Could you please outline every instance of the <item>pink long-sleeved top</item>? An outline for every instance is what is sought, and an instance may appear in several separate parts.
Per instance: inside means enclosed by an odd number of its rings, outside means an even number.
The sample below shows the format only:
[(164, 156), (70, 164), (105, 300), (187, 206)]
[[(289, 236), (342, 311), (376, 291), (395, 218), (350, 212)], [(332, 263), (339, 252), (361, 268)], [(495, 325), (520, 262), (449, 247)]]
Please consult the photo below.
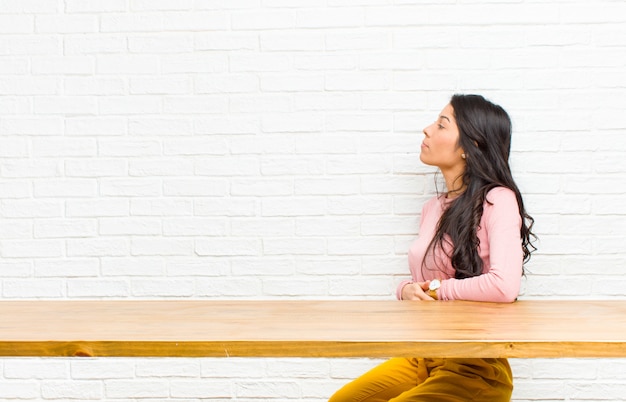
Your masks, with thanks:
[(418, 238), (410, 247), (408, 258), (412, 281), (406, 280), (400, 283), (396, 292), (397, 299), (401, 299), (402, 289), (408, 283), (437, 279), (441, 279), (441, 286), (437, 292), (438, 300), (464, 300), (498, 302), (513, 302), (519, 294), (522, 273), (523, 253), (520, 232), (522, 222), (514, 192), (505, 187), (496, 187), (488, 192), (479, 228), (476, 235), (480, 241), (479, 254), (483, 262), (483, 273), (479, 276), (463, 279), (455, 279), (451, 261), (440, 248), (434, 254), (429, 252), (422, 266), (428, 246), (435, 233), (437, 224), (442, 214), (451, 201), (443, 196), (432, 198), (423, 206)]

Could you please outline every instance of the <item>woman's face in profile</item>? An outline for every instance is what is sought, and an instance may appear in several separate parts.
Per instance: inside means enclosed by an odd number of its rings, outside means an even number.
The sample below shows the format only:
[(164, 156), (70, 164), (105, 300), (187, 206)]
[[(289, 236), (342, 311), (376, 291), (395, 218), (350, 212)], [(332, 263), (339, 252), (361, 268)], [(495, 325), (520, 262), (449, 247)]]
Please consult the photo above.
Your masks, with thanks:
[(449, 103), (441, 112), (436, 121), (422, 130), (425, 136), (421, 146), (420, 159), (425, 164), (438, 167), (443, 171), (457, 168), (465, 163), (462, 157), (463, 151), (458, 144), (459, 142), (459, 132), (454, 115), (454, 110)]

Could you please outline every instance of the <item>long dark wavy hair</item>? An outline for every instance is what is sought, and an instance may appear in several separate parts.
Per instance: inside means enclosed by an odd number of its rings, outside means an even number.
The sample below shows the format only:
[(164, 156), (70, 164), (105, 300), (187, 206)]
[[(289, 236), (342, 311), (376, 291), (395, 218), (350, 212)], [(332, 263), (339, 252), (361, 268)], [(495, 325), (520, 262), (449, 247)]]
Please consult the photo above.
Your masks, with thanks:
[(478, 251), (479, 243), (477, 232), (483, 212), (483, 207), (488, 192), (495, 187), (506, 187), (515, 193), (522, 222), (520, 233), (521, 244), (523, 251), (523, 264), (528, 261), (532, 252), (537, 249), (530, 241), (537, 238), (531, 231), (534, 219), (526, 212), (520, 191), (514, 181), (508, 161), (511, 147), (512, 126), (510, 118), (504, 109), (479, 95), (465, 95), (457, 94), (450, 99), (459, 132), (459, 146), (464, 150), (466, 165), (464, 172), (461, 177), (465, 190), (450, 204), (441, 217), (434, 237), (429, 245), (427, 253), (432, 253), (436, 247), (445, 250), (443, 242), (452, 244), (451, 263), (455, 270), (455, 278), (460, 279), (477, 276), (483, 273), (483, 263)]

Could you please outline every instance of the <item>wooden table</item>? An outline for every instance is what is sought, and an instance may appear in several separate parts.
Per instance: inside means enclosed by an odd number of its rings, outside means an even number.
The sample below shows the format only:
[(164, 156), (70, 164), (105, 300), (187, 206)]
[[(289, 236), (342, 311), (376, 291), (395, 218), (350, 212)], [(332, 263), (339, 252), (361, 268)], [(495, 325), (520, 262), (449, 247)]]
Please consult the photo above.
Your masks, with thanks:
[(463, 302), (335, 301), (134, 301), (0, 301), (0, 356), (78, 356), (193, 357), (379, 357), (402, 356), (437, 357), (626, 357), (626, 301), (520, 301), (510, 304)]

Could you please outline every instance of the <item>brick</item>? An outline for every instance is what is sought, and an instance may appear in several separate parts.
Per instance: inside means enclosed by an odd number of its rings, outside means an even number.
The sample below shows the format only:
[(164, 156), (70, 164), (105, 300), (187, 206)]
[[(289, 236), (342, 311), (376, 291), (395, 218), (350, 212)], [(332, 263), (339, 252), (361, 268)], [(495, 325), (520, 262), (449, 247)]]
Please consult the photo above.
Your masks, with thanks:
[(19, 239), (17, 240), (4, 240), (0, 242), (2, 245), (2, 256), (11, 258), (30, 257), (28, 258), (49, 257), (62, 257), (64, 250), (63, 240), (29, 240)]
[(4, 217), (13, 218), (35, 218), (33, 217), (46, 218), (61, 217), (63, 214), (63, 205), (62, 201), (54, 200), (24, 200), (2, 200), (0, 205), (2, 206), (0, 214)]
[(86, 361), (75, 360), (70, 362), (70, 368), (71, 378), (81, 380), (98, 380), (113, 379), (132, 378), (134, 377), (135, 367), (131, 362), (127, 361), (111, 359), (94, 359)]
[(245, 379), (266, 377), (267, 360), (263, 359), (254, 359), (231, 357), (227, 359), (218, 359), (210, 358), (201, 360), (202, 377), (217, 378), (241, 378)]
[(126, 235), (160, 235), (162, 232), (162, 222), (153, 218), (139, 218), (135, 217), (123, 218), (115, 217), (117, 218), (103, 218), (98, 220), (98, 224), (99, 228), (98, 233), (105, 236)]
[(127, 280), (90, 279), (71, 279), (67, 281), (67, 293), (70, 298), (116, 298), (122, 298), (130, 296), (129, 286)]
[(364, 113), (340, 113), (327, 115), (326, 120), (326, 129), (330, 131), (345, 132), (389, 132), (393, 127), (391, 114), (369, 113), (362, 112)]
[(229, 151), (226, 143), (223, 139), (206, 137), (207, 138), (192, 138), (188, 139), (182, 138), (178, 141), (166, 140), (163, 145), (165, 155), (224, 155)]
[[(92, 136), (122, 136), (128, 132), (126, 119), (117, 117), (81, 117), (71, 118), (65, 118), (65, 134), (72, 136), (74, 135), (79, 136), (87, 135)], [(102, 143), (102, 144), (106, 150), (106, 143)]]
[(119, 177), (126, 176), (128, 172), (127, 162), (117, 159), (89, 159), (79, 159), (67, 160), (65, 163), (65, 174), (69, 177)]
[(200, 257), (196, 255), (191, 257), (180, 257), (173, 259), (169, 258), (166, 267), (166, 271), (167, 275), (172, 277), (181, 276), (206, 277), (210, 277), (225, 276), (231, 273), (229, 260), (220, 257), (214, 258), (210, 256)]
[(290, 52), (307, 51), (323, 51), (325, 48), (325, 38), (322, 33), (308, 32), (301, 33), (287, 34), (284, 32), (273, 32), (269, 33), (262, 33), (260, 36), (260, 48), (264, 51), (286, 51)]
[(197, 32), (194, 36), (194, 46), (195, 50), (259, 50), (260, 46), (259, 45), (258, 35), (256, 33), (221, 31), (216, 31), (214, 32)]
[(100, 12), (107, 13), (112, 12), (125, 11), (127, 7), (127, 2), (123, 0), (102, 1), (96, 0), (87, 1), (81, 0), (69, 0), (66, 4), (66, 12), (73, 13), (96, 13)]
[(77, 178), (75, 179), (51, 180), (39, 180), (34, 182), (34, 192), (35, 197), (67, 197), (91, 197), (97, 195), (97, 184), (95, 180)]
[(194, 167), (192, 161), (181, 161), (176, 159), (164, 158), (158, 159), (148, 159), (132, 161), (130, 163), (127, 171), (128, 175), (138, 177), (151, 177), (186, 176), (193, 176)]
[(235, 218), (230, 220), (230, 233), (234, 236), (243, 236), (247, 235), (264, 237), (269, 236), (292, 236), (295, 231), (295, 226), (292, 219), (276, 218)]
[(95, 71), (95, 60), (91, 57), (76, 56), (58, 57), (35, 57), (31, 58), (31, 70), (33, 74), (40, 75), (38, 74), (45, 75), (51, 74), (56, 75), (92, 75)]
[(196, 280), (197, 296), (215, 297), (219, 298), (226, 297), (230, 298), (251, 297), (258, 297), (262, 295), (261, 286), (261, 281), (257, 278), (249, 279), (248, 276), (234, 279), (232, 278), (221, 278), (199, 279)]
[(251, 54), (237, 54), (230, 57), (229, 60), (231, 71), (239, 73), (248, 72), (280, 72), (287, 71), (292, 63), (290, 55), (274, 53), (255, 53)]
[[(295, 176), (304, 175), (319, 175), (324, 174), (324, 167), (323, 160), (318, 156), (301, 156), (297, 157), (293, 156), (275, 156), (271, 157), (262, 158), (261, 165), (261, 171), (264, 176), (276, 176), (291, 175)], [(286, 183), (288, 180), (281, 180)]]
[(193, 218), (181, 218), (167, 218), (163, 220), (163, 229), (162, 231), (164, 236), (223, 236), (227, 234), (227, 222), (225, 219), (192, 217)]
[(202, 363), (197, 359), (173, 358), (167, 358), (156, 361), (153, 359), (142, 359), (136, 362), (136, 369), (133, 370), (133, 374), (136, 371), (138, 377), (200, 377)]
[(232, 274), (238, 276), (244, 276), (248, 275), (252, 272), (256, 275), (261, 276), (292, 275), (294, 271), (293, 263), (290, 258), (272, 257), (264, 256), (260, 258), (246, 258), (248, 257), (233, 259), (232, 262)]
[(272, 198), (267, 197), (262, 200), (261, 206), (262, 216), (316, 216), (325, 214), (326, 208), (326, 201), (321, 197), (302, 197), (282, 199)]
[(263, 251), (264, 255), (319, 255), (325, 253), (326, 249), (326, 242), (324, 239), (316, 238), (295, 238), (291, 239), (277, 238), (265, 238), (262, 240), (263, 246)]
[(229, 62), (231, 59), (224, 54), (218, 53), (194, 54), (176, 54), (172, 55), (166, 54), (161, 55), (159, 59), (160, 63), (161, 73), (168, 74), (195, 73), (204, 74), (225, 73), (229, 71)]
[(34, 106), (33, 106), (35, 113), (45, 115), (50, 114), (73, 115), (95, 114), (97, 109), (96, 103), (94, 99), (84, 99), (72, 97), (57, 96), (55, 97), (37, 97), (34, 101)]
[(185, 380), (175, 380), (170, 383), (171, 395), (175, 398), (209, 398), (230, 397), (232, 394), (231, 388), (232, 386), (230, 382), (209, 380), (204, 379), (195, 381)]
[(102, 54), (96, 57), (96, 72), (99, 74), (155, 74), (159, 72), (159, 60), (156, 56), (150, 55), (124, 55)]
[(58, 93), (58, 83), (54, 78), (37, 76), (27, 77), (23, 77), (19, 76), (15, 77), (8, 77), (0, 77), (0, 87), (5, 95), (53, 95)]
[(175, 279), (169, 278), (161, 280), (155, 279), (135, 279), (131, 280), (131, 294), (135, 297), (165, 298), (168, 297), (191, 297), (194, 293), (195, 285), (193, 280)]
[(98, 110), (101, 115), (124, 115), (147, 114), (156, 114), (162, 112), (162, 102), (158, 97), (150, 95), (138, 95), (130, 97), (128, 96), (120, 97), (116, 96), (108, 97), (103, 97), (98, 100)]
[(360, 266), (361, 264), (358, 257), (329, 257), (303, 256), (296, 259), (296, 270), (298, 274), (309, 275), (356, 275), (360, 270)]
[(92, 33), (98, 31), (98, 20), (97, 16), (84, 14), (80, 15), (62, 15), (56, 14), (54, 15), (38, 15), (35, 20), (35, 31), (38, 33), (61, 33), (65, 34), (78, 33)]
[[(14, 280), (3, 280), (2, 293), (3, 297), (7, 298), (22, 299), (46, 298), (55, 299), (65, 296), (65, 285), (64, 281), (57, 279), (39, 279), (35, 280), (31, 279), (16, 279)], [(2, 395), (2, 391), (0, 391), (0, 396)], [(38, 386), (34, 389), (38, 389), (39, 383)]]
[(153, 398), (165, 398), (169, 397), (169, 387), (167, 383), (163, 381), (141, 381), (141, 382), (130, 380), (108, 380), (104, 382), (104, 395), (107, 399), (111, 398), (115, 399), (128, 398), (144, 398), (148, 397)]
[(149, 36), (144, 36), (130, 37), (128, 40), (128, 48), (131, 53), (144, 54), (153, 54), (162, 53), (166, 54), (179, 53), (187, 53), (193, 50), (193, 37), (188, 34), (170, 34), (168, 35), (156, 34)]
[(165, 98), (163, 109), (166, 113), (183, 114), (212, 113), (225, 113), (228, 109), (228, 98), (224, 96), (201, 95), (197, 95), (193, 96), (169, 96)]
[(14, 181), (10, 182), (0, 182), (0, 198), (7, 199), (21, 199), (30, 197), (32, 194), (32, 184), (28, 182), (24, 181)]
[[(29, 119), (17, 118), (4, 118), (0, 124), (0, 131), (6, 135), (49, 135), (51, 136), (63, 134), (63, 120), (59, 118), (50, 117), (48, 118), (33, 118)], [(23, 148), (23, 141), (9, 140), (3, 140), (3, 143), (9, 148), (13, 148), (10, 151), (13, 156), (17, 156), (21, 152), (25, 152), (20, 148)]]
[(164, 15), (159, 13), (120, 13), (118, 14), (103, 14), (100, 19), (100, 28), (101, 32), (154, 32), (163, 30), (165, 24), (164, 19)]
[(203, 238), (195, 241), (195, 252), (201, 256), (254, 256), (260, 254), (262, 247), (261, 241), (253, 238), (214, 238), (216, 239)]
[(302, 9), (297, 11), (297, 26), (300, 28), (336, 28), (355, 27), (362, 26), (365, 20), (364, 11), (358, 8), (342, 7), (335, 7), (333, 8), (318, 8)]
[(97, 277), (100, 272), (100, 265), (97, 258), (68, 259), (59, 258), (61, 259), (49, 260), (44, 260), (36, 261), (35, 264), (34, 275), (41, 278), (52, 277), (63, 277), (67, 278), (78, 277)]
[(328, 202), (328, 212), (333, 215), (353, 215), (390, 213), (392, 209), (392, 198), (389, 196), (384, 195), (380, 196), (362, 196), (356, 197), (352, 196), (346, 197), (329, 197)]
[(271, 74), (265, 74), (261, 76), (260, 87), (263, 92), (293, 92), (322, 91), (324, 88), (324, 77), (318, 74), (314, 75), (310, 74), (306, 75), (301, 74), (297, 75), (293, 75), (281, 74), (277, 75)]
[(126, 179), (104, 179), (100, 180), (100, 194), (106, 196), (111, 196), (115, 197), (120, 196), (156, 196), (161, 195), (163, 183), (159, 179), (145, 178), (128, 178)]
[(3, 381), (3, 385), (0, 389), (0, 398), (5, 398), (6, 400), (13, 399), (35, 399), (41, 397), (40, 390), (40, 384), (36, 381)]
[(300, 395), (300, 390), (297, 384), (292, 381), (269, 381), (252, 382), (238, 382), (235, 384), (236, 394), (237, 398), (242, 397), (270, 397), (274, 398), (278, 397), (289, 398), (298, 398)]
[(62, 43), (58, 35), (37, 35), (26, 34), (22, 35), (7, 35), (3, 38), (0, 38), (0, 55), (8, 54), (12, 56), (25, 55), (31, 56), (40, 55), (48, 55), (57, 54), (61, 51)]
[(130, 215), (135, 216), (188, 216), (193, 214), (194, 208), (193, 201), (189, 199), (179, 198), (164, 199), (160, 198), (139, 198), (139, 199), (130, 199)]
[(188, 256), (192, 254), (193, 250), (193, 240), (173, 238), (147, 237), (136, 237), (131, 240), (131, 255), (136, 256)]
[(188, 179), (170, 179), (164, 180), (163, 187), (163, 194), (167, 196), (221, 196), (226, 195), (228, 188), (228, 181), (221, 179), (213, 179), (192, 178)]
[(255, 176), (259, 174), (260, 170), (260, 164), (258, 158), (250, 157), (234, 157), (207, 157), (195, 163), (194, 171), (196, 175), (203, 176)]
[(296, 18), (296, 13), (295, 11), (283, 9), (284, 10), (252, 11), (236, 11), (231, 14), (232, 29), (237, 30), (254, 30), (290, 28), (295, 26)]
[(0, 34), (24, 34), (33, 32), (34, 20), (33, 16), (25, 15), (0, 15)]
[(351, 217), (338, 218), (336, 217), (316, 217), (314, 218), (299, 218), (296, 220), (295, 231), (295, 236), (352, 236), (361, 233), (361, 220)]
[(339, 156), (331, 156), (327, 158), (326, 167), (327, 172), (334, 175), (374, 174), (381, 174), (390, 173), (392, 164), (389, 156), (381, 155), (371, 155), (363, 154), (356, 156), (345, 155)]
[(224, 216), (231, 217), (252, 216), (256, 215), (257, 203), (253, 197), (237, 197), (231, 198), (221, 197), (219, 198), (211, 198), (195, 200), (193, 208), (195, 215), (202, 216)]
[(231, 181), (230, 194), (236, 196), (276, 196), (293, 194), (293, 181), (288, 179), (249, 179), (245, 178), (239, 179), (236, 178)]
[(268, 279), (263, 281), (263, 293), (270, 296), (291, 297), (297, 296), (320, 297), (328, 294), (328, 283), (326, 279), (313, 279), (299, 280), (291, 278), (289, 279)]
[(102, 199), (74, 200), (67, 200), (65, 209), (68, 217), (113, 217), (128, 216), (130, 207), (128, 199), (107, 197)]
[(196, 77), (194, 81), (194, 88), (197, 93), (204, 94), (231, 93), (243, 93), (254, 92), (259, 89), (259, 78), (253, 75), (243, 74), (228, 74), (220, 75), (213, 74), (209, 75), (204, 75)]
[(100, 258), (101, 264), (101, 272), (102, 276), (125, 276), (129, 277), (140, 276), (156, 276), (163, 275), (165, 271), (165, 263), (162, 257), (153, 257), (123, 256), (121, 257), (104, 257)]
[(67, 252), (68, 256), (81, 257), (115, 256), (119, 256), (128, 255), (129, 249), (128, 241), (123, 239), (107, 238), (93, 238), (89, 239), (71, 239), (67, 241)]
[(79, 237), (91, 237), (96, 235), (97, 231), (96, 220), (79, 219), (81, 220), (63, 219), (64, 220), (54, 220), (36, 221), (34, 225), (34, 229), (33, 233), (35, 238), (56, 238)]
[(127, 42), (125, 37), (121, 35), (117, 36), (102, 36), (95, 34), (82, 33), (84, 34), (74, 36), (70, 34), (66, 34), (63, 42), (65, 51), (67, 55), (86, 54), (99, 55), (103, 54), (122, 53), (127, 51)]
[(165, 78), (159, 76), (143, 77), (133, 77), (130, 81), (130, 94), (186, 94), (191, 92), (192, 86), (192, 80), (190, 77), (169, 75)]
[[(103, 78), (68, 76), (63, 80), (63, 86), (65, 94), (74, 96), (77, 95), (124, 95), (126, 91), (124, 81), (118, 78), (108, 77)], [(97, 121), (97, 118), (91, 118), (92, 121)]]
[(8, 359), (4, 364), (4, 377), (12, 379), (63, 379), (69, 377), (69, 366), (67, 362), (63, 361), (48, 361), (38, 360), (16, 359)]
[(103, 387), (101, 382), (97, 381), (46, 381), (42, 383), (41, 389), (41, 393), (44, 398), (49, 399), (65, 398), (70, 399), (96, 400), (102, 398), (103, 394)]
[(6, 262), (0, 263), (0, 276), (3, 278), (27, 278), (32, 276), (33, 272), (32, 262)]
[(370, 237), (355, 237), (333, 238), (328, 240), (328, 254), (333, 256), (344, 255), (378, 255), (387, 254), (392, 251), (393, 240), (391, 238), (377, 237), (368, 236)]
[(94, 139), (86, 138), (75, 138), (65, 139), (52, 137), (39, 139), (35, 138), (32, 141), (32, 155), (39, 158), (44, 157), (92, 157), (96, 155), (97, 149), (96, 142)]

